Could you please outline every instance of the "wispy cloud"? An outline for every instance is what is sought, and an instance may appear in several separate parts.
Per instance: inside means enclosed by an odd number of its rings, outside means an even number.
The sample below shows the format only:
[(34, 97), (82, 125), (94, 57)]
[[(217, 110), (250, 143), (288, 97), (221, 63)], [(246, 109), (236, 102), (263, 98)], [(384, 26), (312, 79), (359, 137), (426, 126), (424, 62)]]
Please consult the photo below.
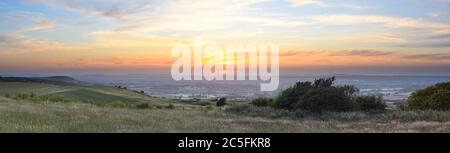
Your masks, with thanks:
[(367, 49), (363, 50), (353, 50), (345, 51), (335, 52), (330, 55), (343, 56), (364, 56), (368, 57), (377, 56), (383, 56), (392, 55), (395, 53), (391, 52), (379, 51), (371, 49)]
[(17, 21), (21, 21), (30, 22), (31, 25), (27, 27), (19, 29), (20, 30), (16, 31), (18, 33), (29, 32), (46, 30), (53, 29), (57, 27), (57, 23), (46, 18), (45, 15), (44, 15), (40, 13), (29, 12), (23, 11), (16, 11), (18, 12), (14, 12), (7, 14), (7, 17), (12, 20)]
[(87, 46), (69, 45), (67, 45), (63, 43), (45, 40), (40, 40), (22, 36), (18, 36), (0, 35), (0, 55), (4, 55), (19, 54), (34, 52), (58, 51), (65, 51), (80, 50), (87, 49)]
[(292, 51), (282, 52), (279, 56), (292, 57), (305, 57), (316, 56), (324, 58), (343, 57), (362, 57), (366, 59), (375, 58), (381, 58), (385, 57), (401, 59), (405, 60), (414, 59), (419, 60), (434, 61), (438, 60), (442, 62), (450, 63), (450, 54), (439, 53), (431, 54), (422, 54), (402, 53), (390, 51), (383, 51), (372, 49), (361, 49), (359, 50), (351, 50), (329, 51), (324, 50), (316, 51)]
[(56, 27), (58, 25), (55, 22), (51, 21), (45, 21), (37, 23), (33, 26), (17, 31), (21, 33), (22, 32), (29, 32), (45, 30), (52, 29)]
[(366, 23), (375, 24), (381, 24), (388, 27), (397, 28), (424, 28), (429, 29), (432, 31), (439, 31), (443, 29), (449, 29), (450, 25), (448, 24), (430, 21), (423, 19), (418, 19), (399, 17), (388, 16), (378, 15), (364, 15), (342, 14), (333, 14), (329, 15), (322, 15), (313, 17), (314, 20), (321, 23), (330, 24), (346, 25), (353, 24), (362, 24)]
[(290, 0), (291, 3), (293, 7), (300, 7), (310, 5), (315, 5), (321, 7), (341, 7), (355, 9), (367, 9), (371, 7), (363, 5), (362, 5), (350, 3), (342, 2), (335, 2), (331, 3), (320, 0)]
[(290, 0), (293, 6), (295, 7), (299, 7), (307, 5), (314, 5), (325, 6), (325, 3), (319, 0)]
[(85, 14), (115, 19), (124, 19), (129, 16), (140, 12), (147, 11), (154, 8), (152, 4), (156, 3), (156, 1), (140, 0), (134, 0), (133, 2), (127, 1), (108, 1), (100, 0), (84, 1), (62, 0), (25, 0), (31, 3), (48, 5), (48, 6), (66, 9), (66, 10), (82, 14)]

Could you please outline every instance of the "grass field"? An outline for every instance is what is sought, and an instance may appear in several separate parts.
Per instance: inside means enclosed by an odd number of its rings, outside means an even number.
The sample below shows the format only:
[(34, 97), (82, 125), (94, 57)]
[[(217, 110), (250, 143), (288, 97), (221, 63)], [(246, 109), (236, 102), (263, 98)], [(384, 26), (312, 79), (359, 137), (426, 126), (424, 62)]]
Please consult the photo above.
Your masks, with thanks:
[[(391, 111), (379, 113), (367, 113), (357, 112), (313, 114), (301, 112), (290, 112), (260, 108), (233, 109), (234, 105), (227, 109), (210, 106), (192, 105), (171, 100), (147, 96), (127, 90), (104, 86), (63, 86), (33, 83), (0, 82), (0, 132), (450, 132), (450, 112), (426, 111)], [(5, 97), (6, 94), (32, 93), (41, 96), (59, 96), (72, 99), (72, 102), (66, 103), (47, 101), (35, 101), (27, 99), (14, 99)], [(98, 105), (109, 102), (114, 103), (146, 103), (152, 106), (144, 109), (140, 109), (132, 107), (115, 107), (115, 105)], [(171, 104), (175, 107), (167, 107)]]

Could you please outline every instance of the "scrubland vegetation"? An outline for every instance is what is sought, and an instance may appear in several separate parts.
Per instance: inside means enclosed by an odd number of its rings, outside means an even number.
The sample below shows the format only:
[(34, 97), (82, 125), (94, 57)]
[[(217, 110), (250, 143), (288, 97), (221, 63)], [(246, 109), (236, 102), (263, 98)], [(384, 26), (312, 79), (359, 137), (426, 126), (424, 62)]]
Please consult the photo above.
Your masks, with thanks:
[[(381, 97), (357, 95), (357, 88), (350, 86), (333, 86), (334, 77), (326, 79), (318, 79), (314, 83), (306, 82), (300, 82), (281, 92), (279, 96), (271, 98), (260, 97), (250, 102), (233, 102), (221, 97), (216, 102), (208, 101), (200, 101), (194, 102), (173, 100), (148, 96), (141, 93), (122, 88), (94, 85), (81, 85), (28, 82), (10, 82), (0, 81), (0, 132), (450, 132), (450, 113), (447, 108), (448, 84), (439, 84), (413, 94), (406, 105), (400, 109), (387, 109)], [(426, 101), (426, 105), (421, 104), (417, 107), (418, 101)], [(431, 95), (431, 100), (425, 97)], [(436, 107), (436, 102), (441, 107)]]

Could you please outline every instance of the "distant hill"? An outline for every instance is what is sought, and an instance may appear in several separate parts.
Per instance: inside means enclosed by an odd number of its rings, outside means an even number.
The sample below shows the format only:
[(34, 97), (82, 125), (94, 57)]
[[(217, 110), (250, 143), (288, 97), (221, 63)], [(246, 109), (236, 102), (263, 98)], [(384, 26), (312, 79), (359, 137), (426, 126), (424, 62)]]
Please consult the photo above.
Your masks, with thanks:
[(40, 83), (44, 83), (58, 85), (81, 85), (88, 84), (83, 82), (82, 82), (70, 77), (66, 76), (52, 76), (50, 77), (0, 77), (0, 82), (27, 82)]
[(106, 85), (85, 83), (70, 77), (64, 76), (54, 76), (50, 77), (0, 77), (0, 103), (3, 96), (13, 100), (43, 101), (60, 102), (65, 102), (86, 103), (103, 106), (124, 107), (134, 108), (139, 107), (151, 107), (146, 105), (165, 107), (172, 103), (176, 102), (172, 100), (149, 96), (136, 91), (110, 86)]

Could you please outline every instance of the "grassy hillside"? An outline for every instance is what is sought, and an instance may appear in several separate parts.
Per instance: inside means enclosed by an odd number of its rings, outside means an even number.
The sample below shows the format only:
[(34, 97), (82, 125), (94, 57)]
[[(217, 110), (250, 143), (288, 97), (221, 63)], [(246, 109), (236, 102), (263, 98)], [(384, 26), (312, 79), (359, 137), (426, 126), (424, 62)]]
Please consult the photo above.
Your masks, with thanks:
[(366, 113), (358, 112), (314, 114), (302, 112), (292, 112), (251, 107), (242, 107), (238, 104), (222, 108), (216, 107), (212, 104), (198, 105), (144, 95), (133, 91), (107, 86), (71, 84), (59, 84), (32, 82), (10, 82), (0, 81), (0, 132), (450, 132), (450, 112), (438, 111), (391, 111), (379, 113)]
[[(437, 121), (432, 118), (444, 118), (450, 114), (445, 112), (394, 112), (387, 114), (385, 118), (381, 120), (376, 120), (376, 116), (370, 114), (358, 113), (339, 113), (331, 115), (325, 118), (315, 117), (309, 117), (293, 119), (251, 116), (232, 113), (215, 108), (211, 110), (199, 109), (173, 109), (163, 108), (141, 109), (102, 107), (89, 104), (75, 103), (57, 103), (16, 101), (4, 98), (0, 98), (0, 131), (3, 132), (449, 132), (450, 121)], [(370, 120), (358, 119), (356, 118), (370, 118)], [(408, 121), (403, 119), (411, 117)]]

